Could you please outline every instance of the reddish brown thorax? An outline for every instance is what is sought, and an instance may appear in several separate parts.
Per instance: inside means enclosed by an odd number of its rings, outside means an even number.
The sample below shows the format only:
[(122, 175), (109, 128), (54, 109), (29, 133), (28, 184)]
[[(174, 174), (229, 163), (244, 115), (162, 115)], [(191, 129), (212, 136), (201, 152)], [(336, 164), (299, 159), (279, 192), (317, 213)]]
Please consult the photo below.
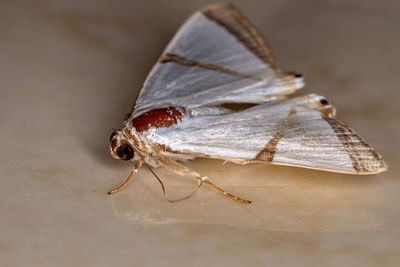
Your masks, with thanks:
[(155, 109), (147, 112), (137, 117), (132, 120), (132, 126), (139, 132), (145, 131), (152, 127), (159, 128), (164, 127), (168, 127), (181, 121), (183, 115), (182, 112), (173, 107), (169, 107), (167, 108)]

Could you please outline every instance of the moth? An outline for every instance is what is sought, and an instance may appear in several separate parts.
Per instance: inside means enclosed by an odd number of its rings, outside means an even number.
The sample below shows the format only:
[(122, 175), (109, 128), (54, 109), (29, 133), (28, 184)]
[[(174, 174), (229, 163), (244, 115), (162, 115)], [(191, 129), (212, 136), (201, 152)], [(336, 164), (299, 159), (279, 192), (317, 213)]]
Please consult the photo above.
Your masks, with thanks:
[[(219, 159), (239, 164), (262, 163), (302, 167), (327, 171), (354, 174), (375, 174), (386, 170), (387, 166), (380, 155), (348, 126), (335, 118), (335, 109), (325, 97), (312, 94), (292, 98), (286, 97), (304, 86), (304, 81), (302, 75), (282, 71), (277, 68), (268, 46), (254, 26), (233, 5), (226, 3), (217, 3), (203, 7), (191, 16), (178, 31), (166, 48), (148, 76), (137, 98), (133, 111), (126, 119), (122, 130), (114, 130), (111, 135), (109, 149), (113, 158), (135, 162), (132, 172), (122, 185), (108, 193), (111, 194), (120, 191), (144, 163), (160, 182), (165, 196), (165, 189), (161, 181), (154, 172), (153, 168), (164, 167), (176, 174), (195, 178), (198, 183), (197, 189), (204, 183), (210, 186), (230, 198), (245, 203), (251, 202), (228, 193), (217, 186), (206, 176), (183, 165), (182, 161), (198, 157)], [(240, 110), (233, 110), (226, 107), (233, 103), (249, 103), (253, 106)]]

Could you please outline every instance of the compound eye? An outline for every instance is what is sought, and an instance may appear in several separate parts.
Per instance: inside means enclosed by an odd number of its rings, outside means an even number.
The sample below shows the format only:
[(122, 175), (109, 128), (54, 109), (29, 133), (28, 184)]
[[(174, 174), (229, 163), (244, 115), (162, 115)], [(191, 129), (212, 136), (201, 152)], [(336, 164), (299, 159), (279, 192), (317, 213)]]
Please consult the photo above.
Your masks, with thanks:
[(118, 157), (122, 160), (129, 160), (133, 158), (134, 156), (134, 151), (130, 145), (126, 144), (124, 144), (119, 147), (116, 152), (117, 152)]
[(321, 104), (324, 105), (329, 105), (329, 102), (324, 98), (323, 97), (320, 101)]

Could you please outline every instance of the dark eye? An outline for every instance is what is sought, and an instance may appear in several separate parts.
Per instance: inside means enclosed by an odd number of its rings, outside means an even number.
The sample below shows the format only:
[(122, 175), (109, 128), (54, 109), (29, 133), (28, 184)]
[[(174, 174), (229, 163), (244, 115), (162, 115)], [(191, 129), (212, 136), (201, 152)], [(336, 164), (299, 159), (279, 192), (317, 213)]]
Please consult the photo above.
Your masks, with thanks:
[(111, 141), (116, 134), (117, 136), (117, 132), (115, 131), (113, 131), (110, 137), (110, 143)]
[(118, 157), (123, 160), (128, 160), (132, 159), (134, 155), (134, 151), (130, 145), (126, 144), (124, 144), (119, 147), (116, 152), (117, 152)]
[(330, 103), (325, 99), (321, 99), (320, 102), (322, 105), (327, 105)]

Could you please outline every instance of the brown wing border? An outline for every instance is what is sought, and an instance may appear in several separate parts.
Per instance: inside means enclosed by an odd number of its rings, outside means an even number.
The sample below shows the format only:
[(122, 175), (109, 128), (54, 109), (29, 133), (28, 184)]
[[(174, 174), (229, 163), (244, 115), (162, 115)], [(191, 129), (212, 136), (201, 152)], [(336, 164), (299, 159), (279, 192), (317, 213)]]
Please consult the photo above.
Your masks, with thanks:
[(200, 9), (203, 14), (223, 27), (234, 36), (236, 37), (238, 41), (251, 51), (261, 60), (265, 63), (270, 65), (270, 67), (275, 68), (274, 60), (270, 49), (265, 40), (256, 28), (235, 6), (229, 3), (217, 3), (213, 4), (207, 5)]

